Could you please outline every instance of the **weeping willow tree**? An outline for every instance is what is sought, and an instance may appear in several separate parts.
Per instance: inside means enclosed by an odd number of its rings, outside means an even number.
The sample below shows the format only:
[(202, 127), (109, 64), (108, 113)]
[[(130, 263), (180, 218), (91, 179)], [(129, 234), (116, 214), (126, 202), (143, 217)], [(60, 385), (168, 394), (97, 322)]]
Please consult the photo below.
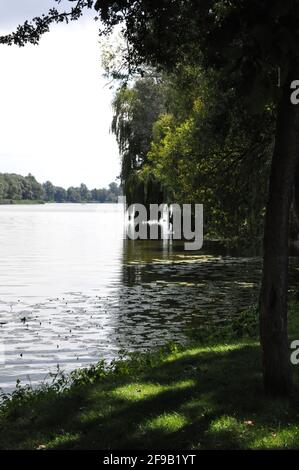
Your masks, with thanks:
[(116, 137), (120, 152), (121, 158), (121, 179), (124, 195), (126, 196), (128, 204), (137, 203), (141, 203), (147, 205), (151, 203), (159, 203), (163, 201), (163, 190), (159, 181), (150, 175), (144, 176), (141, 170), (147, 162), (147, 158), (153, 137), (153, 128), (154, 124), (165, 110), (165, 100), (164, 85), (161, 79), (152, 76), (148, 76), (137, 80), (132, 86), (125, 84), (118, 89), (113, 102), (113, 112), (112, 131)]

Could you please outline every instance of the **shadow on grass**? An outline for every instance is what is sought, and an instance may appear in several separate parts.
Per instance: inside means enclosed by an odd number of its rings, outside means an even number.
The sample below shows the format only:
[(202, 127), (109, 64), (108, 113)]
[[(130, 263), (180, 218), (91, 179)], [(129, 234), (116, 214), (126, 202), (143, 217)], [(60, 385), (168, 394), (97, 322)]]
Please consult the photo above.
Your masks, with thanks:
[(131, 372), (127, 375), (113, 375), (94, 385), (76, 387), (62, 396), (51, 394), (24, 404), (17, 412), (1, 416), (0, 424), (2, 429), (0, 444), (1, 449), (15, 448), (37, 448), (41, 447), (56, 449), (220, 449), (299, 447), (299, 426), (298, 401), (291, 404), (266, 399), (263, 395), (259, 348), (255, 343), (188, 350), (168, 357), (157, 366)]

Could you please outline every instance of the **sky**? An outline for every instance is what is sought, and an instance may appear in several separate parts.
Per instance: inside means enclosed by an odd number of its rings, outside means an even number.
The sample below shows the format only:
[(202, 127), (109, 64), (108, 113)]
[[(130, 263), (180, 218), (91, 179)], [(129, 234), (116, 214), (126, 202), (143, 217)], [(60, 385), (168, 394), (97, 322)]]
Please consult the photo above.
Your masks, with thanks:
[[(79, 185), (82, 181), (90, 188), (106, 186), (118, 177), (120, 170), (120, 159), (115, 138), (110, 131), (112, 116), (111, 102), (113, 98), (113, 94), (104, 78), (101, 66), (98, 30), (99, 25), (93, 20), (94, 12), (90, 12), (78, 21), (65, 25), (53, 25), (50, 32), (43, 36), (38, 46), (28, 45), (22, 48), (0, 45), (0, 172), (12, 172), (24, 175), (31, 173), (41, 182), (49, 180), (54, 184), (66, 187)], [(10, 32), (20, 23), (42, 13), (55, 4), (54, 0), (0, 0), (0, 35)], [(70, 3), (64, 0), (62, 6), (69, 7)]]

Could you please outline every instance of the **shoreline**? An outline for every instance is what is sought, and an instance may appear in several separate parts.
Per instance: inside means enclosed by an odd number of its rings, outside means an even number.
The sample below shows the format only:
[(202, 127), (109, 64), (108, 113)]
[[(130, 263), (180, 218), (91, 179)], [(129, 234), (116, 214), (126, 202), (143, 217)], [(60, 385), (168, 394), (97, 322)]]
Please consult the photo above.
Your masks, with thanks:
[(0, 205), (41, 205), (45, 204), (45, 201), (41, 200), (0, 200)]
[(116, 202), (107, 202), (91, 201), (69, 202), (70, 201), (58, 202), (54, 201), (34, 200), (0, 200), (0, 205), (36, 205), (55, 204), (59, 205), (68, 204), (72, 204), (77, 205), (84, 204), (82, 205), (89, 204), (119, 204)]
[[(257, 337), (258, 322), (256, 309), (250, 309), (229, 331), (205, 333), (203, 340), (193, 340), (186, 346), (169, 344), (153, 352), (132, 354), (126, 359), (120, 358), (107, 367), (103, 361), (86, 369), (79, 369), (68, 375), (59, 374), (51, 385), (44, 384), (35, 390), (18, 386), (15, 392), (4, 400), (0, 409), (0, 424), (2, 431), (0, 438), (0, 449), (12, 450), (31, 449), (98, 449), (182, 449), (262, 449), (299, 448), (299, 434), (298, 399), (295, 395), (292, 402), (267, 399), (263, 393), (260, 349)], [(298, 338), (299, 326), (299, 304), (290, 304), (290, 338)], [(299, 384), (299, 366), (293, 368), (296, 388)]]

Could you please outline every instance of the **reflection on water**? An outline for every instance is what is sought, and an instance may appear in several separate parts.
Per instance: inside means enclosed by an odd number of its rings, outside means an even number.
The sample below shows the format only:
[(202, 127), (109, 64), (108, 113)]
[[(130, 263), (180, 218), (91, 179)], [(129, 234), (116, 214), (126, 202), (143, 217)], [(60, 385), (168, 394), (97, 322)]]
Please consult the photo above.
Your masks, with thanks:
[[(199, 325), (207, 322), (222, 323), (257, 300), (262, 260), (257, 256), (247, 257), (214, 244), (199, 252), (184, 252), (182, 244), (163, 241), (123, 241), (123, 215), (118, 205), (53, 205), (41, 206), (0, 206), (0, 329), (6, 349), (6, 361), (1, 371), (0, 386), (11, 390), (18, 377), (24, 382), (38, 383), (59, 364), (61, 369), (68, 371), (77, 367), (95, 362), (100, 358), (113, 359), (121, 349), (142, 350), (173, 340), (184, 342), (189, 325)], [(298, 258), (292, 258), (291, 285), (295, 287), (299, 268)]]

